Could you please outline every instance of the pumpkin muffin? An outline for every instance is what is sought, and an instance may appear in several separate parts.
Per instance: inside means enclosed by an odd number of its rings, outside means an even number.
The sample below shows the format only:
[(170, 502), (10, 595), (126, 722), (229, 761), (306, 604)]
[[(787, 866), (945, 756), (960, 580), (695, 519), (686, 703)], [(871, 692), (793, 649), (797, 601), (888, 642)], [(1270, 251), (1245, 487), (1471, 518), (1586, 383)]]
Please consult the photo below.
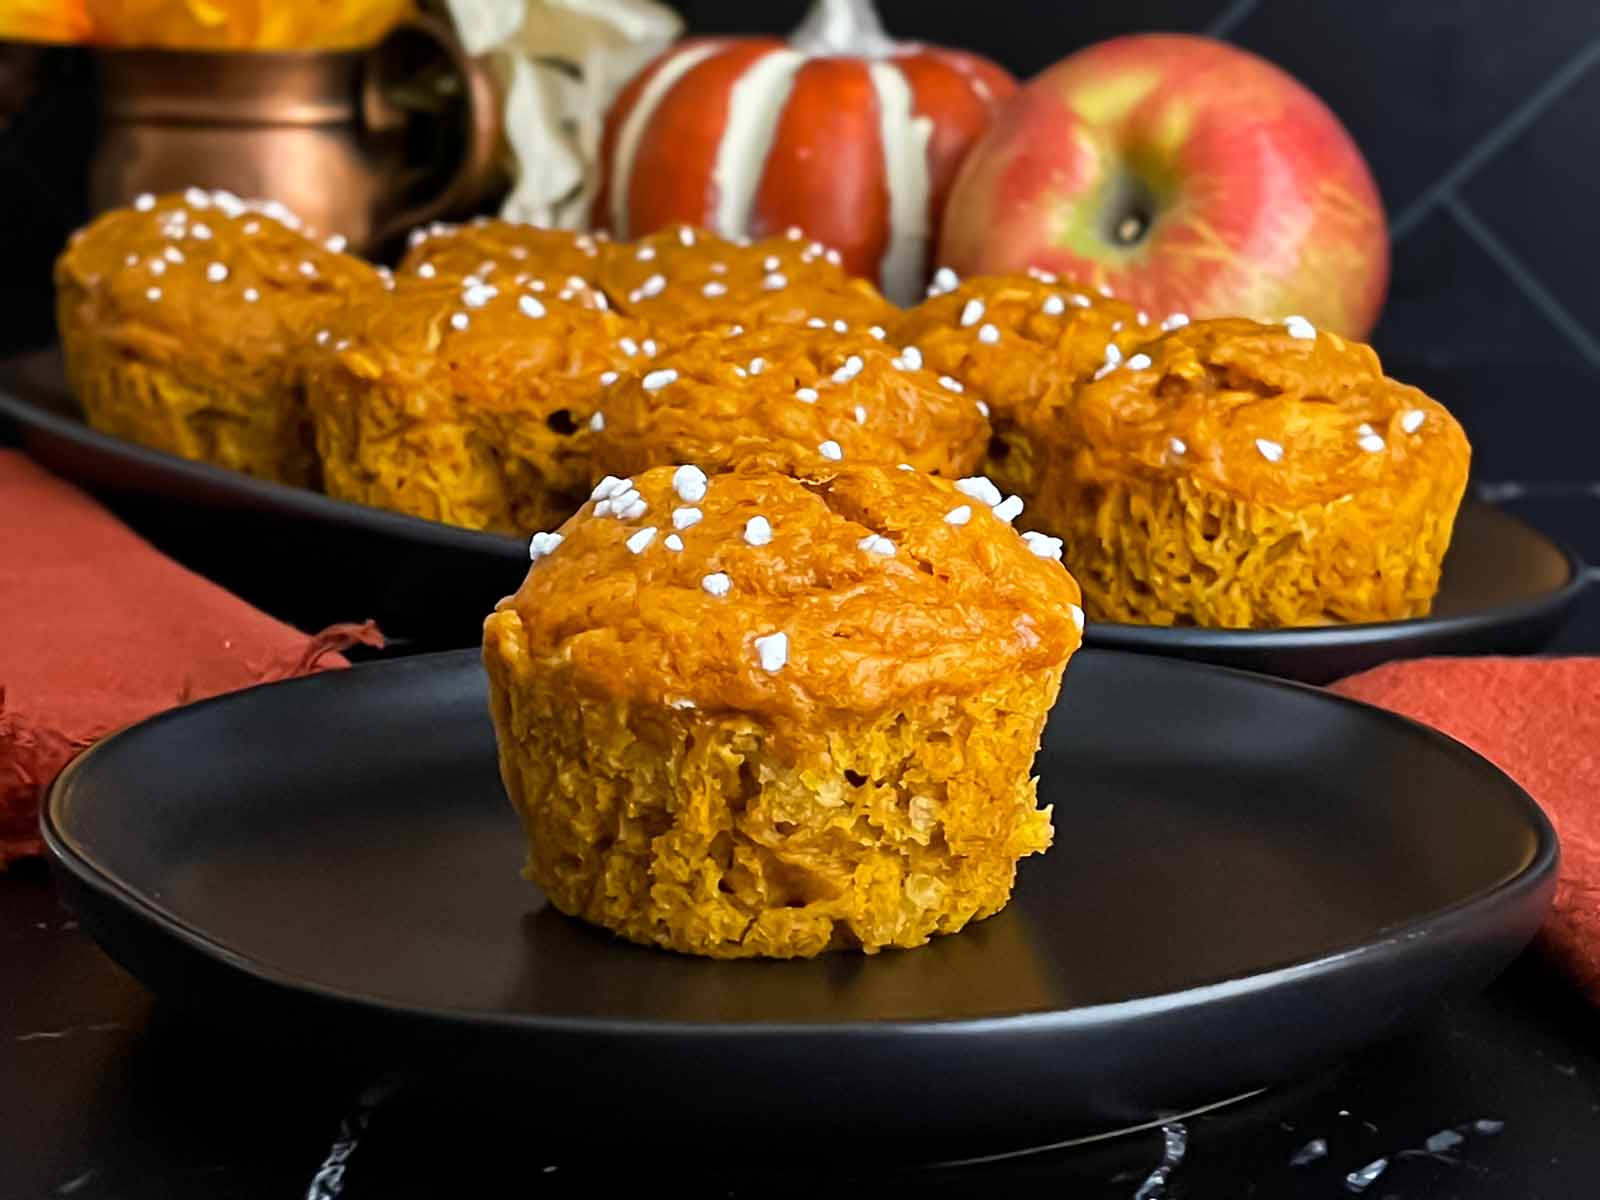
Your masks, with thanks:
[(480, 218), (462, 225), (436, 223), (412, 231), (398, 273), (423, 278), (474, 276), (486, 282), (499, 283), (522, 272), (545, 280), (573, 277), (589, 282), (597, 276), (606, 235), (549, 228), (495, 218)]
[(886, 327), (899, 312), (866, 280), (849, 277), (841, 267), (838, 252), (804, 240), (798, 231), (743, 245), (688, 225), (674, 225), (633, 243), (605, 244), (598, 282), (616, 308), (666, 329), (771, 323), (798, 324), (813, 316), (855, 327)]
[(751, 461), (779, 470), (821, 468), (829, 461), (909, 466), (953, 478), (973, 471), (989, 438), (984, 404), (966, 393), (960, 382), (922, 369), (891, 345), (864, 331), (839, 332), (817, 318), (812, 326), (764, 325), (733, 334), (708, 330), (688, 333), (669, 343), (654, 357), (601, 393), (597, 419), (600, 429), (594, 450), (594, 473), (629, 474), (653, 466), (692, 462), (712, 471)]
[(1091, 616), (1106, 621), (1267, 628), (1400, 619), (1428, 614), (1467, 477), (1471, 449), (1462, 430), (1446, 409), (1418, 390), (1385, 377), (1374, 350), (1290, 318), (1280, 326), (1239, 319), (1197, 321), (1160, 338), (1079, 389), (1045, 439), (1032, 513), (1040, 526), (1061, 537)]
[[(982, 469), (1002, 487), (1030, 500), (1035, 494), (1042, 453), (1040, 430), (1055, 424), (1078, 384), (1158, 333), (1149, 316), (1132, 306), (1042, 272), (1027, 275), (979, 277), (960, 282), (947, 273), (924, 302), (903, 315), (890, 331), (897, 342), (915, 349), (929, 369), (956, 379), (989, 404), (993, 434)], [(1169, 319), (1169, 328), (1186, 321), (1181, 315)]]
[(342, 239), (319, 242), (285, 207), (192, 188), (181, 194), (142, 196), (130, 207), (109, 212), (75, 235), (55, 266), (58, 321), (69, 381), (93, 428), (163, 451), (288, 484), (315, 485), (316, 458), (293, 353), (322, 316), (364, 296), (381, 293), (386, 276), (342, 250)]
[(458, 279), (406, 280), (379, 300), (330, 315), (306, 354), (307, 396), (328, 493), (336, 497), (474, 529), (522, 533), (562, 521), (587, 495), (592, 415), (596, 390), (642, 354), (639, 325), (602, 308), (598, 296), (580, 282), (523, 277), (502, 287), (471, 276)]
[(689, 465), (604, 480), (560, 532), (535, 535), (529, 577), (486, 621), (484, 650), (504, 783), (530, 840), (526, 874), (558, 909), (639, 942), (712, 957), (803, 957), (838, 948), (912, 947), (998, 911), (1008, 901), (1019, 859), (1049, 846), (1051, 811), (1038, 809), (1030, 767), (1067, 661), (1081, 641), (1080, 597), (1052, 538), (1018, 534), (981, 499), (994, 485), (859, 466), (795, 477), (748, 468), (711, 478)]

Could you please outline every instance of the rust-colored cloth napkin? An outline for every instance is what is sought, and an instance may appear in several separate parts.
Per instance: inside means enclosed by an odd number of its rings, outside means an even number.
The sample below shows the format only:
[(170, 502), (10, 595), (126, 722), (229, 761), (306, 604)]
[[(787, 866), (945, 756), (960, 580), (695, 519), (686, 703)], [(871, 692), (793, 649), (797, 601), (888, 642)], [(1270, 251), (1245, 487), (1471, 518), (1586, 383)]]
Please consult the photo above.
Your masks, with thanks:
[(275, 620), (160, 554), (89, 498), (14, 451), (0, 451), (0, 870), (14, 858), (40, 852), (36, 814), (43, 791), (74, 755), (105, 734), (171, 707), (255, 684), (347, 664), (338, 651), (357, 643), (382, 646), (382, 638), (373, 624), (335, 626), (311, 637)]
[(1600, 658), (1530, 659), (1474, 658), (1421, 660), (1387, 665), (1334, 684), (1336, 691), (1395, 711), (1444, 731), (1496, 763), (1540, 804), (1557, 830), (1563, 853), (1553, 909), (1538, 938), (1543, 949), (1595, 1004), (1600, 1004)]

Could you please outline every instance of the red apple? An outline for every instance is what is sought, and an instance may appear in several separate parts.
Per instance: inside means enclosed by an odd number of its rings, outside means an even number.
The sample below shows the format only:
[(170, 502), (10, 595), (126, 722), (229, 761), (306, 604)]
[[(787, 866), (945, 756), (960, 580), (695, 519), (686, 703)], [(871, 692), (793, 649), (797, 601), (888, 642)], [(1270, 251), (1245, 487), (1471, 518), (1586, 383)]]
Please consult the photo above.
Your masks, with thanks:
[(1121, 37), (1086, 48), (1041, 73), (1007, 102), (965, 161), (951, 192), (942, 229), (939, 260), (962, 274), (997, 274), (1037, 267), (1092, 286), (1104, 286), (1161, 317), (1179, 311), (1195, 316), (1244, 315), (1271, 322), (1296, 313), (1335, 333), (1361, 339), (1371, 330), (1384, 298), (1390, 268), (1385, 216), (1374, 181), (1352, 138), (1322, 102), (1288, 74), (1249, 52), (1200, 36), (1151, 34)]

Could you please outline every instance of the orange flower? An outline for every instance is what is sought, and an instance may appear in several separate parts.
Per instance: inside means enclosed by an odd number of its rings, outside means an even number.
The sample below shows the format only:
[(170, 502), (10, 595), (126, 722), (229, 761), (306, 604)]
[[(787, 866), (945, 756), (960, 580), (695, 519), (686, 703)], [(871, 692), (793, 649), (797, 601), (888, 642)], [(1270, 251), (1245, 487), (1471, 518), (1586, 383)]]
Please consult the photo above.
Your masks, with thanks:
[(77, 43), (88, 39), (91, 27), (84, 0), (0, 0), (0, 39), (23, 41), (63, 43)]
[(373, 44), (413, 8), (410, 0), (302, 0), (293, 4), (277, 0), (85, 0), (95, 41), (109, 44), (201, 49), (264, 50), (346, 48)]

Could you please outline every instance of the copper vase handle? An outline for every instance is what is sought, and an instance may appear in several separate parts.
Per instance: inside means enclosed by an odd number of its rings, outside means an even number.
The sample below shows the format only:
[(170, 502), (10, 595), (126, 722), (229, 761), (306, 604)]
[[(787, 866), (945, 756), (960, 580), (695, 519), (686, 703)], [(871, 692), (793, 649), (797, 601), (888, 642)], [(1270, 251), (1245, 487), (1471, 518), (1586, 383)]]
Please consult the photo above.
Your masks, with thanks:
[[(405, 20), (390, 34), (419, 34), (439, 47), (460, 80), (464, 99), (462, 158), (444, 187), (434, 196), (381, 221), (369, 241), (378, 247), (448, 213), (465, 208), (478, 199), (495, 179), (501, 136), (501, 121), (496, 88), (487, 68), (469, 56), (452, 30), (435, 18), (419, 14)], [(385, 124), (389, 103), (376, 94), (376, 70), (369, 69), (363, 85), (363, 117), (371, 124)], [(382, 51), (382, 45), (373, 52), (374, 57)]]

